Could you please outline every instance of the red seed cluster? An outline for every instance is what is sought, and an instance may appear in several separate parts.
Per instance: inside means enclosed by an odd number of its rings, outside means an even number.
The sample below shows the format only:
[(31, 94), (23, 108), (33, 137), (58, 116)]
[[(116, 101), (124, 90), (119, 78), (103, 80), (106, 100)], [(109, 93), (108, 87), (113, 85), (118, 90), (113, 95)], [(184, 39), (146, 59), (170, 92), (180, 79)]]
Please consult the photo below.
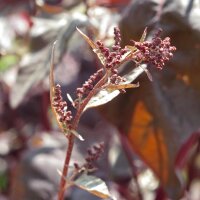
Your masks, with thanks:
[(143, 62), (150, 63), (156, 66), (157, 68), (162, 69), (166, 61), (167, 61), (173, 56), (173, 52), (177, 49), (175, 48), (177, 47), (171, 46), (170, 39), (169, 37), (166, 37), (163, 41), (160, 37), (162, 30), (158, 30), (158, 32), (156, 33), (151, 41), (138, 42), (132, 41), (134, 45), (139, 51), (135, 58), (136, 62)]
[(86, 158), (85, 159), (86, 163), (84, 165), (85, 168), (88, 169), (93, 169), (94, 167), (93, 163), (98, 160), (104, 151), (104, 143), (100, 143), (98, 144), (93, 146), (92, 148), (88, 149), (87, 154), (88, 154)]
[(119, 28), (115, 27), (114, 30), (114, 36), (115, 34), (114, 39), (115, 43), (112, 47), (113, 51), (117, 52), (117, 56), (123, 57), (121, 56), (124, 55), (127, 51), (127, 49), (121, 47), (121, 34)]
[(83, 97), (83, 96), (88, 94), (90, 90), (91, 91), (92, 90), (95, 84), (103, 75), (103, 69), (98, 70), (97, 72), (90, 76), (88, 80), (83, 84), (81, 88), (77, 88), (76, 91), (77, 96), (79, 99)]
[(91, 170), (95, 168), (94, 166), (94, 162), (98, 160), (104, 151), (104, 143), (100, 143), (96, 145), (94, 145), (91, 149), (90, 147), (87, 151), (87, 155), (85, 159), (85, 163), (84, 164), (80, 166), (76, 161), (74, 164), (74, 168), (77, 170), (82, 170), (80, 169), (87, 170)]
[(115, 42), (113, 46), (112, 45), (113, 52), (102, 43), (104, 42), (98, 41), (96, 43), (98, 47), (98, 48), (103, 55), (105, 59), (104, 61), (105, 63), (105, 68), (111, 72), (110, 80), (112, 84), (118, 84), (123, 81), (123, 78), (118, 75), (118, 71), (117, 68), (121, 62), (122, 58), (122, 57), (127, 51), (126, 49), (121, 47), (120, 42), (121, 44), (121, 36), (119, 28), (114, 27), (114, 38)]
[(112, 47), (113, 51), (112, 53), (109, 48), (105, 47), (105, 45), (99, 39), (96, 43), (101, 53), (104, 55), (105, 59), (105, 67), (108, 69), (112, 69), (119, 65), (122, 57), (127, 51), (125, 48), (121, 48), (121, 44), (120, 46), (121, 41), (121, 37), (120, 30), (118, 28), (114, 28), (114, 37), (115, 43)]
[(61, 86), (58, 84), (57, 84), (54, 89), (53, 108), (54, 107), (59, 116), (59, 121), (64, 124), (67, 126), (65, 127), (69, 127), (72, 119), (72, 115), (71, 111), (67, 111), (67, 102), (63, 100), (61, 93)]

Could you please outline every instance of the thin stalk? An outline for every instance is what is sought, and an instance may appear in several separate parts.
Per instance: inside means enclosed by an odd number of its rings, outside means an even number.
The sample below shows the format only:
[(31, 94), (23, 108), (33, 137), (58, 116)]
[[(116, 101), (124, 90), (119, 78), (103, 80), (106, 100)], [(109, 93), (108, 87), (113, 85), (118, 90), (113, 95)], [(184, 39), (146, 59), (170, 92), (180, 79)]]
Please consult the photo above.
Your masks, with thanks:
[(65, 160), (62, 173), (59, 189), (58, 198), (58, 200), (63, 200), (64, 198), (65, 187), (66, 183), (66, 179), (68, 172), (69, 164), (73, 148), (74, 144), (74, 135), (72, 134), (71, 133), (68, 139), (68, 144)]

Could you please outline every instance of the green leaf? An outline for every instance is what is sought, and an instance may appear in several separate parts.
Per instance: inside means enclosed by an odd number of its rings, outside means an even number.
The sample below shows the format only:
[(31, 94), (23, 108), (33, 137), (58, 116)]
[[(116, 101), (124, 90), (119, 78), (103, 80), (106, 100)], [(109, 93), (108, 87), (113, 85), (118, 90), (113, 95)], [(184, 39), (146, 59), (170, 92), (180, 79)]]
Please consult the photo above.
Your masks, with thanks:
[(19, 58), (15, 55), (4, 55), (6, 56), (2, 56), (0, 59), (0, 71), (4, 71), (8, 69), (10, 67), (18, 62)]
[(73, 182), (73, 184), (82, 189), (89, 192), (90, 193), (104, 199), (111, 197), (111, 196), (106, 185), (104, 181), (99, 178), (95, 177), (96, 176), (91, 176), (84, 173), (84, 174), (79, 177), (78, 179)]

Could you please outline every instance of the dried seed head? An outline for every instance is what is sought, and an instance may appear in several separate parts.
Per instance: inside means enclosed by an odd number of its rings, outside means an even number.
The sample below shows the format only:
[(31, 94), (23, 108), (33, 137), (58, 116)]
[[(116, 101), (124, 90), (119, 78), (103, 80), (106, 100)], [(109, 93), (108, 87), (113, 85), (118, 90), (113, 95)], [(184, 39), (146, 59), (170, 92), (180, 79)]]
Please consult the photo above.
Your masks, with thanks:
[(59, 116), (59, 121), (64, 124), (65, 124), (66, 127), (69, 127), (70, 124), (72, 119), (72, 115), (71, 111), (67, 111), (67, 102), (63, 100), (61, 93), (61, 87), (58, 83), (54, 88), (54, 95), (52, 105), (55, 109), (56, 112)]
[(138, 51), (135, 57), (134, 56), (135, 61), (140, 63), (143, 62), (150, 63), (156, 66), (157, 68), (162, 69), (166, 61), (167, 61), (173, 56), (173, 52), (177, 49), (173, 46), (171, 46), (170, 39), (171, 38), (167, 37), (163, 40), (160, 38), (161, 30), (160, 28), (154, 35), (152, 41), (148, 41), (140, 42), (131, 41), (138, 50)]
[(97, 161), (102, 154), (104, 150), (104, 144), (102, 143), (95, 145), (91, 148), (90, 147), (87, 151), (87, 157), (85, 159), (86, 163), (84, 165), (83, 164), (84, 168), (89, 169), (93, 169), (94, 167), (94, 162)]

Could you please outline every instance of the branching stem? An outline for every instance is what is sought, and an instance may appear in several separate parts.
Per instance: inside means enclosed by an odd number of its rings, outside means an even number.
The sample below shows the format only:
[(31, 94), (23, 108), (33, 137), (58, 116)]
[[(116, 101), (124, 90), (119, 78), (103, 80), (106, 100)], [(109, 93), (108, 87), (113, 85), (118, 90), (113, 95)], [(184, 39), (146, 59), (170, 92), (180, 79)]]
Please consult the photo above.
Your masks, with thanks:
[[(68, 136), (68, 145), (65, 160), (60, 183), (58, 196), (58, 200), (63, 200), (64, 198), (65, 188), (67, 180), (66, 178), (68, 174), (68, 172), (69, 164), (73, 149), (75, 136), (73, 134), (70, 134), (69, 138)], [(104, 75), (103, 77), (94, 87), (89, 93), (88, 95), (80, 105), (78, 110), (77, 111), (73, 121), (72, 127), (73, 131), (77, 129), (80, 118), (85, 108), (90, 100), (98, 91), (107, 81), (107, 75)]]
[[(53, 69), (54, 65), (54, 56), (55, 42), (52, 49), (52, 54), (50, 74), (50, 93), (51, 103), (52, 109), (56, 117), (59, 126), (64, 133), (65, 131), (65, 126), (68, 128), (67, 131), (73, 130), (75, 131), (77, 130), (81, 115), (82, 115), (92, 97), (96, 95), (106, 84), (110, 84), (116, 86), (115, 90), (125, 79), (118, 74), (118, 68), (124, 63), (132, 59), (136, 64), (142, 63), (151, 64), (155, 66), (156, 68), (161, 69), (164, 67), (164, 63), (170, 59), (173, 55), (173, 53), (177, 47), (171, 46), (169, 37), (167, 37), (163, 40), (160, 38), (161, 30), (158, 30), (152, 38), (152, 41), (145, 41), (146, 33), (146, 28), (139, 42), (133, 41), (132, 40), (133, 46), (125, 46), (129, 49), (122, 48), (120, 44), (121, 40), (121, 36), (119, 28), (114, 28), (114, 37), (115, 43), (112, 47), (113, 51), (112, 51), (104, 45), (102, 41), (98, 41), (95, 43), (87, 36), (83, 33), (77, 28), (78, 31), (92, 48), (97, 55), (103, 65), (105, 72), (104, 76), (100, 79), (98, 79), (101, 71), (98, 71), (93, 75), (83, 84), (82, 88), (77, 88), (77, 97), (85, 97), (79, 104), (76, 109), (76, 113), (73, 119), (72, 118), (71, 111), (65, 111), (67, 102), (62, 100), (61, 90), (59, 85), (57, 86), (54, 85)], [(68, 140), (68, 145), (61, 178), (58, 196), (58, 200), (63, 200), (66, 186), (71, 184), (67, 178), (68, 174), (69, 164), (71, 157), (75, 139), (74, 133), (68, 133), (66, 136)], [(142, 198), (140, 192), (138, 185), (138, 195), (140, 199)], [(146, 69), (144, 69), (145, 72), (151, 77)], [(96, 80), (100, 81), (98, 81), (95, 85)], [(137, 178), (136, 174), (134, 178)], [(122, 90), (126, 89), (124, 87)], [(88, 89), (90, 91), (88, 94)]]

